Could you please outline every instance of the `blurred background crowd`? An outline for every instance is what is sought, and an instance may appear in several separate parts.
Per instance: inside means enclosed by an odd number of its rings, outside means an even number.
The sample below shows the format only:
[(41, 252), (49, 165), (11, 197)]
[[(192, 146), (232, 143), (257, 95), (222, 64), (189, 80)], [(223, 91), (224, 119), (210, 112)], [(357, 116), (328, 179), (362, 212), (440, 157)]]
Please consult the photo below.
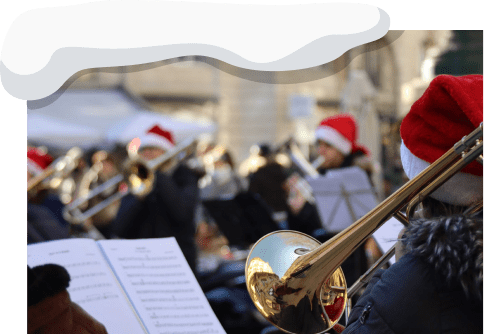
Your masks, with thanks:
[[(317, 159), (322, 153), (316, 137), (322, 120), (341, 115), (352, 115), (358, 127), (356, 141), (366, 147), (368, 155), (367, 167), (376, 198), (381, 202), (406, 181), (400, 161), (400, 121), (437, 74), (482, 74), (482, 31), (440, 31), (389, 31), (384, 38), (349, 51), (331, 63), (305, 70), (316, 79), (299, 83), (280, 78), (278, 73), (267, 73), (263, 81), (238, 75), (237, 69), (216, 60), (198, 56), (189, 56), (156, 63), (127, 67), (88, 69), (76, 74), (56, 93), (44, 99), (27, 102), (28, 186), (28, 243), (72, 237), (107, 238), (138, 238), (175, 236), (224, 328), (231, 333), (261, 330), (267, 325), (254, 309), (244, 288), (244, 261), (249, 247), (265, 234), (278, 229), (296, 229), (324, 241), (333, 235), (307, 206), (309, 202), (296, 175), (303, 179), (314, 170), (322, 169)], [(356, 255), (346, 261), (348, 286), (382, 253), (371, 238)], [(299, 184), (298, 193), (294, 198), (294, 184)]]

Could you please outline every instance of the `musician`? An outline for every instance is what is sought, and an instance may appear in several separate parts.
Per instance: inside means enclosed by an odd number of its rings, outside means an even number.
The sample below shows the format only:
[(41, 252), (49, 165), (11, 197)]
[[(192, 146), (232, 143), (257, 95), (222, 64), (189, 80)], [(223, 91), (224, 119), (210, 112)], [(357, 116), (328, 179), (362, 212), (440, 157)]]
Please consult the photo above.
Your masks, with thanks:
[[(88, 153), (87, 160), (91, 162), (91, 166), (81, 179), (76, 190), (76, 197), (87, 197), (90, 191), (100, 186), (116, 175), (120, 173), (119, 167), (126, 154), (121, 153), (121, 151), (126, 152), (126, 148), (119, 145), (112, 152), (108, 152), (103, 150), (95, 149)], [(113, 237), (110, 225), (115, 218), (121, 202), (121, 200), (116, 200), (99, 212), (88, 219), (87, 224), (92, 224), (101, 234), (107, 238)], [(81, 209), (86, 210), (93, 207), (103, 201), (112, 196), (117, 192), (122, 190), (126, 185), (122, 183), (104, 190), (99, 196), (88, 201)]]
[(212, 162), (212, 170), (204, 178), (210, 181), (202, 187), (200, 196), (204, 200), (214, 199), (216, 198), (234, 196), (240, 191), (244, 191), (246, 187), (245, 180), (239, 177), (236, 173), (232, 155), (228, 150), (219, 146), (215, 146), (211, 145), (205, 154), (214, 156), (215, 161)]
[[(398, 261), (388, 269), (378, 271), (353, 309), (345, 333), (483, 333), (482, 266), (482, 197), (483, 192), (482, 165), (473, 162), (433, 193), (422, 203), (422, 207), (411, 220), (409, 227), (401, 233), (396, 257)], [(434, 78), (422, 96), (413, 105), (401, 124), (401, 159), (406, 174), (411, 179), (436, 160), (464, 136), (476, 128), (483, 121), (483, 75), (470, 75), (458, 77), (441, 75)], [(480, 209), (473, 213), (472, 208), (480, 204)]]
[(368, 176), (371, 177), (372, 171), (372, 164), (370, 158), (370, 153), (368, 149), (357, 142), (358, 132), (358, 127), (355, 118), (350, 114), (339, 114), (323, 119), (315, 131), (315, 136), (317, 141), (318, 153), (325, 158), (318, 171), (324, 175), (327, 170), (354, 166), (358, 166), (367, 172)]
[[(372, 164), (370, 158), (370, 154), (367, 148), (357, 142), (358, 127), (356, 121), (352, 115), (348, 114), (340, 114), (323, 119), (315, 131), (315, 137), (317, 141), (318, 153), (324, 158), (322, 163), (317, 170), (322, 176), (329, 170), (343, 168), (353, 166), (357, 166), (366, 171), (369, 177), (371, 177), (372, 171)], [(305, 200), (297, 189), (298, 181), (297, 177), (292, 176), (286, 181), (285, 185), (289, 193), (289, 205), (296, 220), (305, 225), (315, 225), (306, 222), (314, 219), (316, 208)]]
[[(62, 217), (62, 211), (63, 205), (57, 197), (51, 194), (46, 189), (42, 189), (33, 195), (31, 195), (27, 204), (27, 240), (28, 244), (44, 241), (62, 239), (69, 237), (69, 229), (67, 224)], [(31, 147), (27, 150), (27, 181), (34, 177), (42, 174), (48, 166), (52, 163), (53, 159), (50, 155), (40, 149)]]
[[(287, 201), (287, 195), (284, 188), (284, 184), (288, 176), (286, 170), (280, 163), (276, 161), (274, 151), (273, 153), (268, 145), (261, 145), (259, 155), (265, 159), (265, 164), (249, 175), (249, 186), (248, 190), (252, 192), (260, 195), (263, 200), (267, 203), (273, 211), (273, 217), (283, 229), (289, 229), (288, 222), (287, 224), (289, 208)], [(310, 233), (311, 227), (305, 232)], [(318, 227), (313, 227), (312, 230), (313, 230)]]
[[(118, 237), (130, 239), (144, 238), (175, 237), (186, 259), (194, 272), (196, 268), (196, 248), (194, 240), (195, 230), (194, 216), (195, 208), (199, 200), (198, 181), (199, 176), (185, 166), (180, 164), (171, 175), (159, 171), (155, 171), (155, 183), (151, 192), (145, 198), (138, 198), (131, 194), (124, 197), (116, 217), (112, 224), (113, 232)], [(137, 153), (146, 160), (152, 160), (175, 148), (175, 143), (172, 133), (157, 125), (153, 125), (140, 136), (140, 145)]]
[[(357, 166), (365, 170), (370, 179), (372, 172), (372, 164), (369, 150), (357, 142), (358, 132), (358, 126), (354, 117), (349, 114), (339, 114), (325, 118), (321, 121), (315, 132), (315, 137), (317, 141), (318, 153), (324, 158), (324, 162), (319, 166), (318, 171), (322, 176), (330, 170), (354, 166)], [(328, 240), (340, 231), (329, 231), (324, 228), (324, 223), (319, 215), (315, 204), (308, 202), (297, 188), (298, 178), (293, 176), (288, 179), (285, 184), (289, 192), (289, 200), (291, 211), (289, 218), (290, 229), (299, 230), (301, 226), (305, 229), (301, 231), (314, 236), (322, 242)], [(365, 272), (368, 267), (368, 263), (365, 251), (365, 243), (347, 259), (342, 265), (348, 285), (352, 284)], [(312, 228), (314, 231), (307, 231)]]

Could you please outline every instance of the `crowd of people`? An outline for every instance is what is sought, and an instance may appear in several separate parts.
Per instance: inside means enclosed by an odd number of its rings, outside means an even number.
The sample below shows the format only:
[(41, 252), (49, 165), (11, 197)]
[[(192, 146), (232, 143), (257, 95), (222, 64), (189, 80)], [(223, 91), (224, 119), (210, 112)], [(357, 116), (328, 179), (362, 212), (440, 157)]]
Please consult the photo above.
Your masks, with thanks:
[[(259, 147), (257, 167), (245, 176), (239, 175), (227, 149), (211, 144), (187, 159), (152, 171), (154, 178), (149, 193), (140, 196), (130, 192), (129, 178), (101, 192), (102, 200), (116, 193), (127, 194), (81, 224), (85, 229), (94, 228), (102, 237), (130, 239), (175, 237), (189, 265), (201, 282), (213, 273), (205, 271), (199, 266), (200, 257), (217, 238), (225, 241), (218, 246), (247, 248), (265, 234), (277, 230), (288, 229), (303, 232), (323, 242), (335, 236), (341, 230), (332, 230), (326, 226), (307, 188), (304, 174), (291, 164), (284, 164), (276, 157), (281, 153), (268, 145)], [(356, 298), (344, 333), (481, 333), (482, 326), (482, 165), (473, 162), (422, 203), (422, 207), (400, 235), (396, 262), (387, 268), (379, 270), (365, 289)], [(420, 99), (415, 102), (401, 125), (402, 148), (400, 157), (406, 174), (410, 180), (482, 123), (482, 75), (457, 76), (440, 75), (435, 78)], [(75, 303), (65, 299), (70, 275), (61, 267), (52, 265), (28, 269), (29, 333), (74, 333), (78, 325), (90, 333), (104, 333), (105, 329)], [(124, 144), (111, 152), (95, 150), (85, 155), (69, 177), (73, 179), (70, 202), (87, 194), (98, 186), (123, 173), (123, 162), (135, 156), (145, 162), (153, 161), (175, 150), (177, 146), (172, 133), (161, 124), (148, 124), (128, 149)], [(322, 162), (316, 169), (322, 177), (330, 171), (356, 166), (365, 171), (370, 181), (373, 172), (371, 154), (358, 140), (358, 125), (353, 115), (340, 113), (322, 120), (315, 132), (315, 146)], [(66, 204), (59, 195), (59, 186), (46, 185), (47, 176), (28, 196), (27, 243), (71, 238), (75, 232), (65, 213)], [(342, 263), (348, 286), (369, 268), (372, 260), (367, 252), (374, 249), (374, 242), (371, 238)], [(28, 147), (28, 182), (45, 174), (53, 167), (54, 159), (41, 147)], [(63, 300), (77, 321), (66, 321), (65, 308), (57, 310), (50, 323), (44, 323), (38, 310), (45, 309), (54, 297)], [(280, 330), (261, 322), (260, 329), (272, 333)], [(206, 154), (212, 154), (210, 169), (202, 161)], [(92, 200), (82, 206), (84, 211), (100, 202)], [(226, 259), (231, 260), (230, 253), (225, 252)], [(220, 318), (225, 314), (215, 312)]]

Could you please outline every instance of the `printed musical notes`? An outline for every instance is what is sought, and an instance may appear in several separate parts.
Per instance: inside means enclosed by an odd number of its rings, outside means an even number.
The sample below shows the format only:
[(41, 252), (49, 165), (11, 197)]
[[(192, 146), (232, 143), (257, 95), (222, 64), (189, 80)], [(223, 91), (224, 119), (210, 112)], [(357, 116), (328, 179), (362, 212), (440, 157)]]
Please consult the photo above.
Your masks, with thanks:
[[(165, 238), (161, 244), (160, 239), (128, 240), (98, 241), (107, 255), (119, 279), (130, 298), (145, 326), (150, 333), (225, 333), (214, 314), (174, 238)], [(110, 246), (115, 242), (123, 245), (114, 247)]]

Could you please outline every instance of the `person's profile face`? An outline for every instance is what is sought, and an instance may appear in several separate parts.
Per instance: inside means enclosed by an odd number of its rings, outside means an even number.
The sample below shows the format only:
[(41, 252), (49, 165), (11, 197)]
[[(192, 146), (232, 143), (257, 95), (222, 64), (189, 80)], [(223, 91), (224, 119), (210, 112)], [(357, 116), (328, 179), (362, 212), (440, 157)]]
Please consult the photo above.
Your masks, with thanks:
[(339, 168), (342, 164), (344, 160), (344, 156), (341, 152), (331, 145), (325, 142), (320, 140), (318, 143), (318, 153), (325, 158), (325, 160), (321, 167), (326, 169), (335, 168)]
[(160, 156), (165, 153), (165, 150), (162, 149), (157, 147), (144, 147), (146, 148), (142, 148), (138, 153), (142, 158), (148, 161), (156, 158)]

